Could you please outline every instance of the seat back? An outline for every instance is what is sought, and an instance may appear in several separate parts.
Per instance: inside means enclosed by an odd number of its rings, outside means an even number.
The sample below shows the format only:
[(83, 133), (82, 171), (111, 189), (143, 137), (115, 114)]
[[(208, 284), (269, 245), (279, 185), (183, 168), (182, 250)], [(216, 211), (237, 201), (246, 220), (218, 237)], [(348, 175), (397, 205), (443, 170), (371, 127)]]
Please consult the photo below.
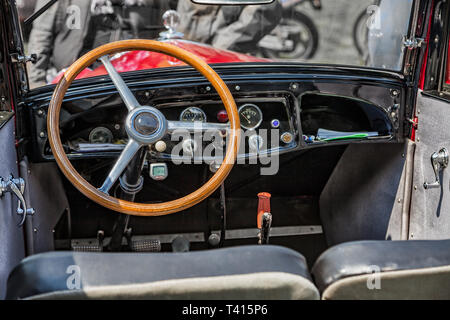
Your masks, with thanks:
[(98, 253), (76, 252), (50, 252), (29, 257), (23, 260), (11, 273), (8, 282), (7, 298), (12, 299), (24, 298), (39, 299), (255, 299), (319, 299), (319, 292), (312, 282), (304, 257), (295, 251), (280, 246), (246, 246), (180, 253)]
[(350, 242), (338, 245), (329, 249), (320, 256), (312, 269), (312, 273), (323, 299), (450, 299), (450, 240), (420, 240), (418, 241), (366, 241)]

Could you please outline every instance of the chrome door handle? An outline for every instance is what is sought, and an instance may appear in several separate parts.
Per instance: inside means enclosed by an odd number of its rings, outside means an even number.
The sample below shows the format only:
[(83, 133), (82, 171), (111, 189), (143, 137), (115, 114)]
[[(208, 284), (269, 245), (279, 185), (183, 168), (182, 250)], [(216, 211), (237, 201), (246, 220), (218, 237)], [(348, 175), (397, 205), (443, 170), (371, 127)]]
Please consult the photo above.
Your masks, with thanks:
[(435, 182), (429, 183), (428, 182), (424, 182), (424, 188), (426, 189), (439, 188), (441, 184), (440, 185), (439, 175), (440, 171), (441, 171), (448, 166), (449, 158), (449, 154), (447, 149), (446, 148), (442, 148), (439, 152), (434, 152), (431, 157), (431, 161), (435, 176)]

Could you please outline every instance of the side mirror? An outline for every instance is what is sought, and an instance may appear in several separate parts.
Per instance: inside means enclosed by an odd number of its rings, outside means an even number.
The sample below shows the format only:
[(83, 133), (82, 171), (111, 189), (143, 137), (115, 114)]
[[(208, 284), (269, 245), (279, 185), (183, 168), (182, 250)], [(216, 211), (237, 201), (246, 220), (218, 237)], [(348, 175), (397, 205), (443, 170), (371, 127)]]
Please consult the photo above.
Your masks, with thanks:
[(191, 0), (192, 2), (197, 4), (212, 5), (249, 5), (268, 4), (274, 2), (274, 0)]

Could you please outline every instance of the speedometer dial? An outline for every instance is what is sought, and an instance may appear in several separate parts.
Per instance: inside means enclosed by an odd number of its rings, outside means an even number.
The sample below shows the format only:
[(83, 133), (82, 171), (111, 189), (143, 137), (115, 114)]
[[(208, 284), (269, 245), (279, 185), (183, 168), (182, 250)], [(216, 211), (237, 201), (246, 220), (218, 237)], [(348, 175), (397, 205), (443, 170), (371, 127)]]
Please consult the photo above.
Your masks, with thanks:
[(245, 104), (240, 107), (238, 111), (240, 119), (241, 127), (248, 130), (257, 129), (255, 128), (259, 127), (262, 122), (263, 118), (263, 116), (262, 112), (259, 107), (253, 104)]
[(189, 107), (182, 111), (182, 112), (180, 116), (180, 121), (189, 122), (206, 122), (206, 116), (205, 112), (201, 109), (197, 107)]

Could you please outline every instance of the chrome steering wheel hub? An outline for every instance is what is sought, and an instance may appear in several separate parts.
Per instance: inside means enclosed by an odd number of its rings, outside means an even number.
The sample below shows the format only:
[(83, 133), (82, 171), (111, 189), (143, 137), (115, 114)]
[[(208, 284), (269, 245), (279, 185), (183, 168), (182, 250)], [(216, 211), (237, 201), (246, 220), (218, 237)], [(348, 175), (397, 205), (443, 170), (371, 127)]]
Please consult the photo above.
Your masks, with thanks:
[(156, 108), (148, 106), (143, 106), (133, 109), (128, 115), (125, 124), (125, 126), (128, 136), (141, 144), (149, 144), (154, 143), (163, 138), (167, 131), (168, 126), (167, 121), (163, 114)]

